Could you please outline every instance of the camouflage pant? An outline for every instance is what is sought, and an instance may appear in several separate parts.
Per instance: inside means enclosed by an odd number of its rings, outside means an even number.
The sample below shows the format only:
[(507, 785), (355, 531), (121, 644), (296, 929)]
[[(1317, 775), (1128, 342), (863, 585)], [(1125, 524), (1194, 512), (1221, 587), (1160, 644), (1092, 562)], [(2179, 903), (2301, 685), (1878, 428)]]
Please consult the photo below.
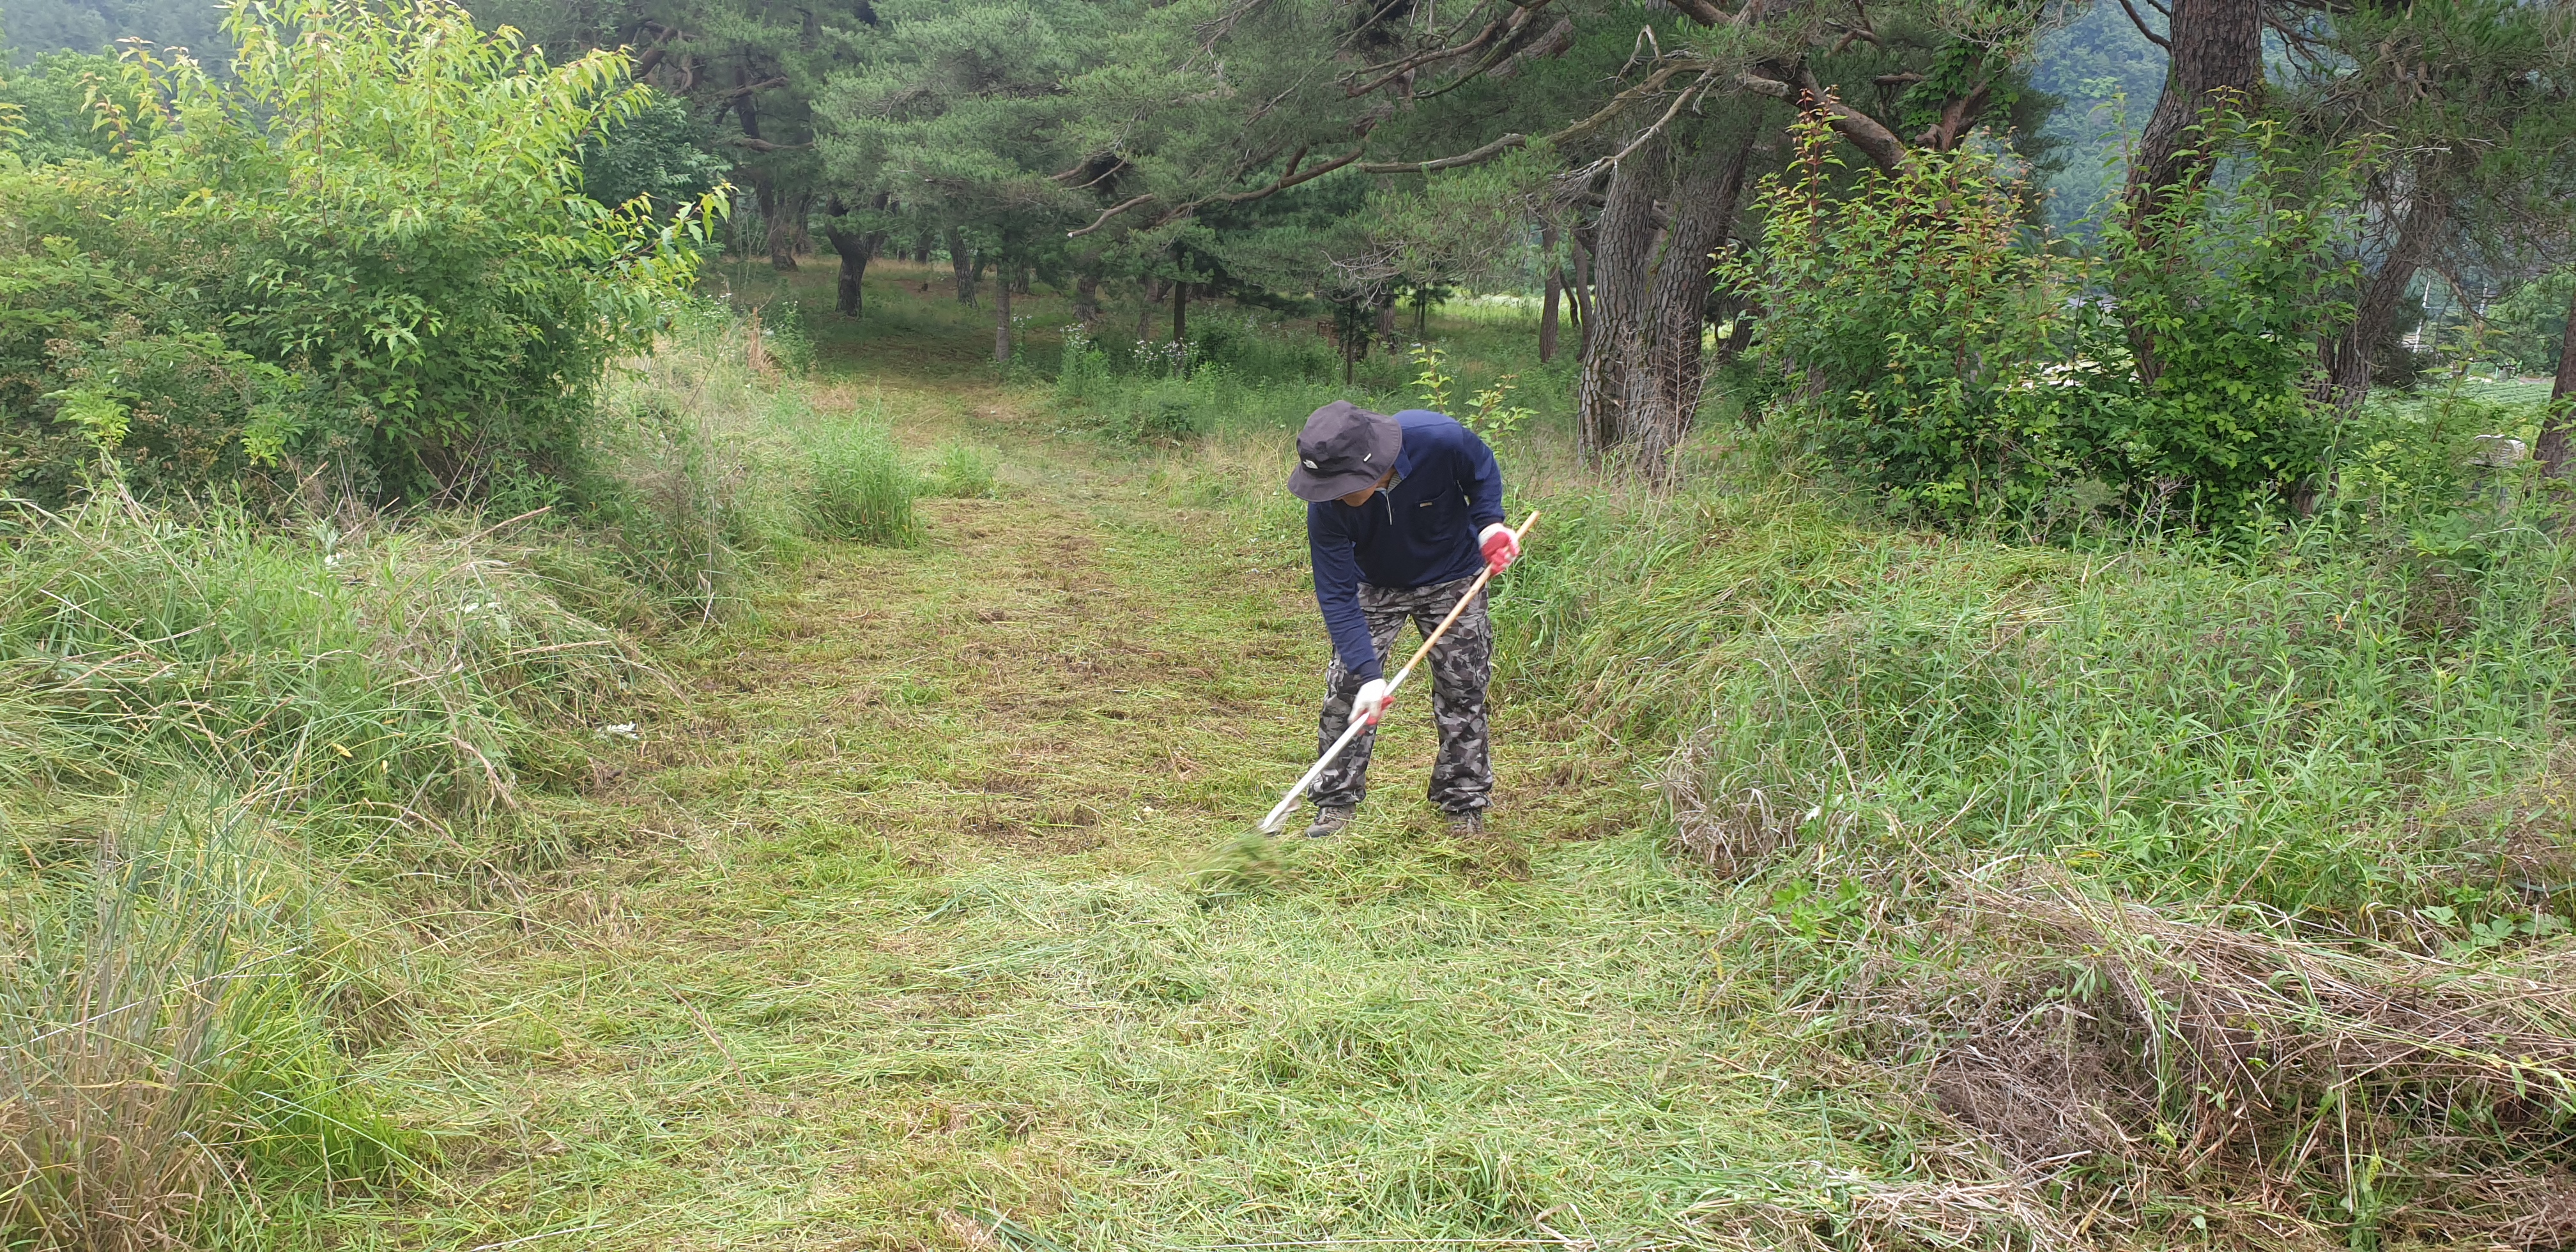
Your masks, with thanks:
[[(1427, 657), (1433, 691), (1432, 704), (1440, 742), (1428, 789), (1430, 800), (1452, 814), (1486, 809), (1492, 785), (1486, 703), (1493, 635), (1482, 592)], [(1390, 680), (1400, 659), (1389, 652), (1407, 619), (1427, 636), (1473, 582), (1472, 578), (1417, 588), (1358, 587), (1359, 603)], [(1376, 732), (1365, 731), (1315, 783), (1311, 796), (1319, 806), (1356, 806), (1365, 794), (1365, 774)], [(1337, 655), (1326, 671), (1327, 695), (1319, 721), (1319, 753), (1346, 729), (1361, 680), (1348, 672)], [(1399, 706), (1417, 690), (1418, 674), (1399, 695)]]

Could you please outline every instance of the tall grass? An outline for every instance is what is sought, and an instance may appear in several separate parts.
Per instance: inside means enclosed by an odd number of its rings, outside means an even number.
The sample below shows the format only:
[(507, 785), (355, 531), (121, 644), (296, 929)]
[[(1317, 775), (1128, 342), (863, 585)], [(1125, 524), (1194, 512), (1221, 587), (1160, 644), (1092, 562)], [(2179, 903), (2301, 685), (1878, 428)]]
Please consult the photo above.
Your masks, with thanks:
[(859, 421), (829, 426), (812, 434), (808, 447), (808, 476), (802, 492), (802, 504), (809, 529), (823, 536), (890, 546), (908, 545), (919, 537), (912, 504), (924, 486), (885, 426), (873, 422)]
[(0, 549), (0, 683), (14, 694), (0, 704), (0, 738), (39, 746), (36, 758), (137, 778), (174, 766), (238, 780), (265, 805), (311, 812), (343, 808), (408, 820), (475, 823), (514, 807), (521, 774), (560, 775), (576, 765), (565, 753), (603, 723), (628, 721), (647, 672), (638, 653), (617, 633), (568, 610), (492, 526), (448, 518), (413, 527), (370, 524), (348, 532), (322, 519), (295, 533), (272, 528), (229, 506), (150, 507), (113, 490), (64, 515), (20, 505), (8, 518), (13, 541)]
[(924, 494), (943, 498), (970, 499), (993, 498), (998, 492), (997, 474), (993, 459), (985, 450), (961, 440), (954, 440), (941, 447), (924, 485)]
[(389, 1182), (416, 1147), (335, 1052), (321, 1010), (308, 998), (306, 975), (315, 960), (309, 896), (285, 867), (292, 859), (247, 806), (183, 787), (156, 812), (141, 809), (95, 825), (81, 854), (32, 874), (22, 865), (3, 875), (12, 905), (0, 978), (0, 1134), (11, 1146), (0, 1162), (0, 1239), (12, 1247), (134, 1249), (191, 1246), (222, 1213), (209, 1200), (284, 1181), (328, 1186)]
[(2566, 699), (2576, 681), (2576, 556), (2430, 448), (2410, 471), (2383, 446), (2372, 491), (2313, 522), (2209, 540), (2141, 534), (2083, 549), (1896, 529), (1783, 487), (1643, 502), (1596, 494), (1553, 500), (1548, 531), (1499, 598), (1504, 682), (1576, 735), (1660, 773), (1677, 850), (1741, 885), (1747, 917), (1722, 947), (1727, 1011), (1811, 1022), (1820, 1039), (1884, 1070), (1892, 1120), (1966, 1155), (1835, 1203), (1728, 1207), (1718, 1225), (1752, 1241), (1799, 1242), (1821, 1220), (1871, 1242), (1953, 1237), (2046, 1246), (2071, 1239), (2070, 1210), (2126, 1239), (2195, 1239), (2194, 1216), (2227, 1240), (2563, 1239), (2554, 1196), (2576, 1061), (2533, 1044), (2576, 996), (2566, 969), (2576, 890)]
[(1545, 557), (1554, 586), (1515, 588), (1523, 670), (1620, 735), (1683, 744), (1675, 769), (1698, 809), (1743, 813), (1726, 855), (1754, 855), (1846, 830), (1862, 840), (1902, 827), (1946, 848), (2081, 857), (2089, 872), (2150, 898), (2247, 904), (2374, 934), (2396, 924), (2389, 907), (2519, 908), (2523, 890), (2500, 860), (2508, 833), (2494, 804), (2538, 773), (2563, 729), (2558, 708), (2576, 673), (2565, 607), (2576, 599), (2568, 550), (2505, 524), (2475, 554), (2425, 551), (2408, 538), (2321, 527), (2272, 532), (2234, 550), (2154, 541), (2089, 553), (1860, 527), (1806, 503), (1710, 496), (1644, 525), (1560, 513)]
[(787, 308), (774, 309), (763, 326), (711, 302), (670, 305), (653, 353), (612, 366), (603, 393), (601, 419), (593, 424), (580, 518), (614, 556), (615, 572), (702, 621), (712, 621), (739, 605), (749, 579), (763, 565), (794, 555), (802, 528), (791, 485), (804, 474), (790, 431), (811, 418), (811, 406), (793, 369), (810, 354)]

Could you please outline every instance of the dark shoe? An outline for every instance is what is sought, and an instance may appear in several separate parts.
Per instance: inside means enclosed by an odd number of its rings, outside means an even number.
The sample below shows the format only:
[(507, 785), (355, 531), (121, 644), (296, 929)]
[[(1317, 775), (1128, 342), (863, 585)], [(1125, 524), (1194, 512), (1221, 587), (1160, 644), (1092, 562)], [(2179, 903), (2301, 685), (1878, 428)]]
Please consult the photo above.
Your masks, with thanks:
[(1484, 833), (1484, 810), (1471, 810), (1461, 813), (1453, 813), (1448, 816), (1447, 833), (1452, 837), (1478, 837)]
[(1356, 811), (1351, 806), (1327, 806), (1318, 808), (1315, 820), (1304, 832), (1306, 838), (1323, 838), (1338, 834), (1352, 822)]

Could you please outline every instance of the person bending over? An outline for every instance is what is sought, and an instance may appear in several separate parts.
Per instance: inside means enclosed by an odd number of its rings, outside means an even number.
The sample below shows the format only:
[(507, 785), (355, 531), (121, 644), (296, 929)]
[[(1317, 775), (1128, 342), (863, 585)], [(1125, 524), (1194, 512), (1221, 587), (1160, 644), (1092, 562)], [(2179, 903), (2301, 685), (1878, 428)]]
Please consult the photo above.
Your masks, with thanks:
[[(1478, 436), (1447, 415), (1415, 408), (1388, 416), (1337, 401), (1312, 413), (1297, 439), (1299, 464), (1289, 477), (1289, 492), (1308, 503), (1308, 528), (1317, 602), (1334, 647), (1319, 724), (1319, 755), (1359, 716), (1370, 726), (1313, 785), (1317, 813), (1307, 837), (1330, 836), (1347, 827), (1362, 799), (1375, 726), (1390, 705), (1383, 659), (1407, 620), (1428, 636), (1487, 565), (1498, 572), (1518, 556), (1518, 542), (1504, 523), (1502, 478), (1495, 456)], [(1492, 787), (1486, 701), (1493, 636), (1482, 591), (1429, 655), (1439, 747), (1428, 795), (1446, 814), (1453, 834), (1480, 834)]]

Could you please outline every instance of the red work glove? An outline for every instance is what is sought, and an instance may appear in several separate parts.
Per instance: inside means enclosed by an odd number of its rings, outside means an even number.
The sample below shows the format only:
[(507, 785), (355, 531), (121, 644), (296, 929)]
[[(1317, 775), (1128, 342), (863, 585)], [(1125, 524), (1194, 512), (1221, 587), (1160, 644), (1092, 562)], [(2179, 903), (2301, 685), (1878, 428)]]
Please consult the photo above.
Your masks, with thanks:
[(1498, 575), (1517, 559), (1520, 554), (1519, 540), (1508, 527), (1500, 523), (1487, 525), (1480, 533), (1480, 546), (1489, 569)]

